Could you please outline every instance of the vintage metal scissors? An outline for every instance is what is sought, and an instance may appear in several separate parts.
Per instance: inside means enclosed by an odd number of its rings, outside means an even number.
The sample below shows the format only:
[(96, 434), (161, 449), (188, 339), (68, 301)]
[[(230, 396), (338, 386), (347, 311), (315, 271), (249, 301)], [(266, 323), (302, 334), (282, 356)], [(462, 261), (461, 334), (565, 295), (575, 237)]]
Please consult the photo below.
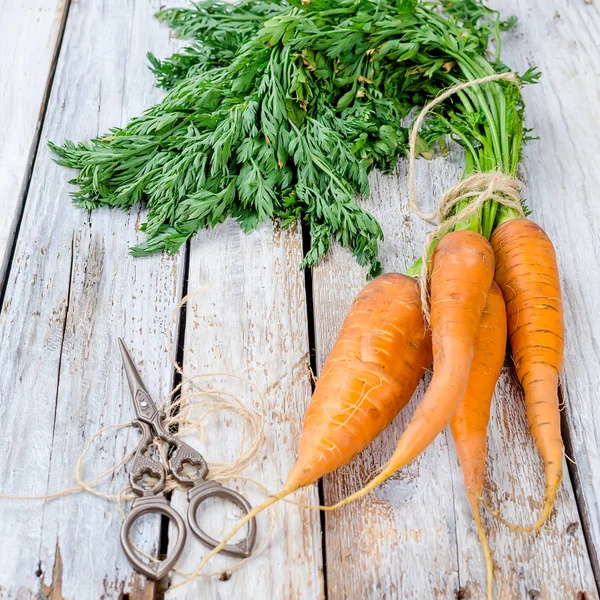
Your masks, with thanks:
[[(207, 481), (208, 467), (202, 455), (180, 439), (169, 432), (162, 422), (166, 415), (159, 411), (149, 394), (123, 340), (119, 339), (121, 353), (137, 416), (133, 423), (141, 429), (142, 437), (131, 467), (130, 484), (138, 498), (134, 501), (131, 511), (123, 523), (120, 538), (123, 549), (134, 568), (150, 579), (156, 580), (162, 578), (173, 566), (182, 552), (186, 539), (186, 528), (182, 517), (172, 507), (163, 492), (167, 474), (161, 461), (149, 454), (154, 439), (159, 438), (169, 446), (168, 471), (177, 482), (189, 488), (187, 521), (194, 535), (209, 548), (215, 548), (220, 542), (202, 530), (197, 520), (198, 507), (208, 498), (219, 497), (231, 501), (247, 513), (252, 509), (246, 498), (237, 492), (214, 481)], [(141, 516), (149, 513), (158, 513), (167, 517), (177, 526), (178, 538), (170, 556), (155, 566), (141, 560), (132, 545), (129, 535), (133, 523)], [(236, 557), (246, 557), (251, 554), (256, 536), (256, 522), (254, 518), (248, 523), (247, 536), (235, 544), (226, 544), (221, 553)]]

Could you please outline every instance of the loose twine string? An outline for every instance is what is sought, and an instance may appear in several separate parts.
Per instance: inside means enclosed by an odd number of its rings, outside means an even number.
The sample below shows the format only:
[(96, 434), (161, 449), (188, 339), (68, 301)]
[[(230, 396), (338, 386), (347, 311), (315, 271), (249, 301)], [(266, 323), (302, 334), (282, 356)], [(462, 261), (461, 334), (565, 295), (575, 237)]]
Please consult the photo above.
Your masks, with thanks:
[[(181, 300), (172, 313), (167, 334), (169, 362), (181, 377), (179, 385), (163, 399), (160, 408), (167, 412), (166, 426), (178, 425), (178, 436), (189, 436), (195, 429), (203, 435), (203, 421), (210, 415), (218, 411), (227, 410), (242, 418), (243, 423), (239, 454), (234, 461), (210, 463), (210, 479), (218, 481), (237, 479), (252, 483), (268, 494), (268, 490), (259, 482), (241, 474), (257, 458), (265, 443), (264, 416), (248, 408), (234, 393), (197, 384), (197, 380), (229, 377), (245, 383), (259, 395), (262, 410), (266, 407), (263, 397), (256, 385), (246, 378), (230, 373), (205, 373), (188, 376), (174, 358), (171, 333), (181, 309), (192, 297), (202, 293), (202, 289), (189, 294)], [(433, 214), (427, 215), (420, 210), (416, 198), (415, 180), (417, 136), (426, 115), (436, 106), (454, 94), (469, 87), (502, 80), (519, 85), (519, 79), (512, 73), (503, 73), (465, 82), (448, 88), (422, 109), (412, 128), (409, 149), (409, 197), (413, 211), (424, 221), (438, 224), (425, 238), (420, 276), (422, 308), (428, 323), (430, 317), (428, 292), (429, 270), (429, 250), (433, 241), (450, 230), (458, 223), (476, 214), (486, 201), (491, 200), (514, 210), (523, 218), (524, 214), (520, 200), (521, 183), (516, 179), (498, 171), (476, 173), (458, 183), (443, 194), (437, 209)], [(125, 516), (123, 503), (137, 498), (128, 486), (113, 494), (101, 492), (96, 488), (109, 476), (125, 465), (136, 452), (139, 442), (116, 464), (90, 480), (84, 478), (84, 467), (87, 456), (98, 439), (108, 432), (130, 427), (131, 422), (106, 425), (92, 435), (76, 462), (74, 477), (77, 485), (49, 494), (33, 496), (0, 494), (0, 499), (20, 501), (51, 500), (82, 492), (116, 503), (123, 520)], [(228, 573), (237, 570), (266, 547), (275, 526), (275, 518), (272, 513), (268, 532), (252, 555), (227, 568)], [(189, 583), (198, 576), (211, 577), (222, 573), (200, 573), (203, 563), (192, 573), (173, 568), (172, 572), (186, 578), (174, 587)], [(167, 448), (161, 440), (155, 439), (154, 443), (167, 473)], [(178, 489), (186, 490), (168, 474), (165, 485), (165, 493)], [(322, 508), (285, 498), (280, 498), (286, 502), (305, 508)], [(449, 216), (459, 203), (475, 198), (465, 208)], [(135, 545), (137, 551), (151, 562), (161, 562)], [(199, 408), (205, 409), (199, 417), (193, 417), (192, 411)]]
[[(215, 462), (209, 464), (210, 480), (221, 481), (234, 479), (248, 482), (255, 485), (268, 495), (268, 490), (258, 481), (241, 473), (252, 463), (257, 460), (265, 443), (264, 425), (265, 421), (263, 414), (251, 409), (235, 394), (226, 390), (215, 389), (210, 385), (201, 385), (198, 380), (213, 380), (220, 377), (231, 378), (245, 384), (256, 393), (260, 401), (260, 409), (263, 413), (266, 407), (263, 395), (255, 384), (242, 376), (229, 373), (204, 373), (188, 376), (174, 358), (174, 352), (171, 333), (182, 308), (191, 298), (203, 292), (205, 287), (184, 297), (175, 308), (171, 316), (167, 335), (169, 362), (181, 377), (181, 381), (162, 401), (159, 408), (166, 411), (167, 416), (162, 423), (167, 427), (178, 425), (177, 437), (186, 437), (195, 432), (204, 437), (204, 422), (208, 416), (219, 411), (227, 411), (242, 419), (242, 433), (237, 457), (232, 462)], [(52, 500), (83, 492), (116, 504), (122, 519), (126, 518), (123, 504), (136, 498), (129, 485), (115, 493), (102, 493), (98, 488), (105, 480), (128, 462), (136, 452), (140, 442), (136, 442), (133, 448), (126, 452), (120, 461), (92, 479), (87, 479), (84, 473), (87, 456), (100, 438), (109, 433), (133, 426), (131, 422), (107, 425), (95, 432), (87, 442), (75, 465), (74, 476), (77, 485), (48, 494), (27, 496), (2, 493), (0, 499), (16, 501), (31, 501)], [(237, 562), (226, 569), (230, 573), (242, 567), (248, 560), (261, 552), (266, 546), (275, 527), (275, 515), (271, 514), (268, 530), (260, 543), (251, 556)], [(159, 459), (168, 473), (168, 448), (162, 440), (155, 439), (154, 443)], [(179, 489), (186, 491), (170, 474), (166, 477), (164, 493)], [(153, 564), (161, 561), (134, 545), (136, 551)], [(189, 579), (192, 574), (176, 568), (171, 572)], [(194, 573), (194, 577), (200, 575), (206, 577), (222, 575), (222, 571), (213, 573)], [(201, 414), (195, 414), (200, 408)]]
[[(437, 223), (436, 227), (426, 235), (421, 261), (420, 284), (422, 309), (427, 322), (430, 323), (429, 294), (429, 256), (432, 243), (449, 231), (460, 222), (465, 221), (478, 212), (485, 202), (491, 200), (514, 210), (523, 218), (524, 214), (520, 198), (521, 181), (499, 171), (478, 172), (462, 180), (443, 194), (436, 211), (431, 214), (424, 214), (418, 206), (415, 182), (416, 176), (416, 147), (418, 134), (426, 116), (433, 108), (455, 94), (470, 87), (503, 80), (519, 86), (521, 82), (513, 72), (492, 75), (458, 84), (447, 89), (426, 105), (419, 114), (411, 130), (409, 150), (409, 197), (412, 209), (421, 218), (429, 223)], [(471, 200), (463, 209), (450, 216), (459, 203)]]

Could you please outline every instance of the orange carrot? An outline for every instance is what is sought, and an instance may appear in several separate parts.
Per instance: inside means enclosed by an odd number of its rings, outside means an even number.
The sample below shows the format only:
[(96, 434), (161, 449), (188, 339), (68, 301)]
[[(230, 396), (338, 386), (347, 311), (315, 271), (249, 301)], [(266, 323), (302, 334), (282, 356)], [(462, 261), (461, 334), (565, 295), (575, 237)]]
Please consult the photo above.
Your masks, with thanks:
[(450, 424), (456, 450), (458, 455), (469, 500), (485, 558), (487, 577), (487, 599), (493, 598), (492, 587), (493, 567), (490, 552), (481, 517), (480, 502), (485, 476), (485, 465), (487, 445), (487, 430), (493, 393), (504, 362), (507, 335), (506, 311), (502, 294), (497, 284), (493, 282), (487, 299), (487, 303), (480, 321), (475, 342), (475, 350), (466, 391)]
[[(545, 466), (546, 489), (544, 506), (539, 518), (533, 525), (526, 527), (512, 526), (516, 530), (531, 531), (540, 528), (551, 513), (562, 474), (563, 447), (560, 426), (560, 414), (557, 389), (564, 351), (564, 331), (562, 302), (558, 270), (554, 248), (549, 238), (539, 226), (527, 219), (514, 219), (501, 224), (492, 234), (491, 241), (496, 257), (496, 279), (503, 293), (507, 311), (508, 331), (513, 358), (517, 374), (525, 393), (526, 411), (530, 429)], [(512, 525), (500, 518), (507, 525)]]
[(431, 337), (422, 314), (419, 286), (413, 278), (398, 274), (385, 274), (368, 283), (354, 301), (334, 346), (324, 365), (306, 414), (297, 460), (282, 490), (249, 512), (203, 560), (192, 576), (197, 575), (209, 559), (213, 556), (252, 518), (279, 500), (348, 462), (371, 442), (395, 417), (410, 399), (423, 374), (432, 364)]
[(286, 487), (291, 486), (297, 488), (311, 483), (349, 461), (369, 444), (395, 417), (410, 399), (425, 370), (431, 366), (432, 361), (430, 336), (422, 317), (418, 286), (414, 279), (398, 274), (386, 274), (368, 283), (355, 300), (345, 320), (334, 347), (324, 365), (313, 396), (305, 416), (303, 432), (299, 443), (298, 460), (289, 475)]
[(431, 276), (431, 317), (433, 356), (433, 377), (425, 395), (407, 428), (402, 435), (395, 451), (379, 475), (359, 491), (327, 509), (334, 510), (366, 494), (384, 481), (398, 469), (411, 461), (425, 449), (450, 421), (465, 393), (474, 353), (476, 334), (493, 278), (494, 268), (494, 258), (491, 246), (483, 236), (468, 230), (460, 230), (448, 234), (439, 241), (433, 253)]

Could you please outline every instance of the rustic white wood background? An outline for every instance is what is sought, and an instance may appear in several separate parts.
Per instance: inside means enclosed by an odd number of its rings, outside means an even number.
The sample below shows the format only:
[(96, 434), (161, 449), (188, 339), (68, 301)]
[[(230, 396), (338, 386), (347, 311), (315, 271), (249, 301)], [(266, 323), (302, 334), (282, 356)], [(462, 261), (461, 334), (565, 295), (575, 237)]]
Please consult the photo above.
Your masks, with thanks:
[[(185, 289), (207, 288), (193, 299), (186, 313), (183, 358), (187, 372), (233, 372), (247, 377), (263, 392), (265, 406), (247, 386), (219, 380), (265, 416), (266, 443), (259, 460), (246, 473), (273, 491), (280, 487), (293, 460), (302, 415), (310, 397), (309, 326), (313, 321), (317, 371), (330, 349), (351, 299), (364, 283), (364, 272), (339, 248), (308, 277), (297, 269), (304, 247), (298, 226), (283, 232), (269, 225), (245, 237), (232, 222), (199, 234), (188, 249), (173, 257), (129, 258), (127, 248), (138, 240), (141, 214), (78, 210), (70, 204), (66, 170), (54, 164), (46, 140), (87, 139), (131, 118), (160, 97), (144, 59), (147, 49), (162, 57), (177, 48), (167, 29), (152, 19), (160, 0), (0, 0), (0, 278), (4, 300), (0, 311), (0, 493), (43, 495), (72, 485), (75, 463), (88, 438), (100, 427), (134, 418), (116, 344), (118, 335), (127, 340), (151, 390), (158, 398), (170, 391), (174, 375), (165, 348), (169, 319)], [(120, 517), (114, 505), (82, 493), (55, 501), (0, 501), (0, 599), (101, 599), (278, 599), (483, 598), (484, 569), (450, 436), (444, 434), (413, 464), (363, 500), (326, 517), (286, 504), (274, 511), (274, 533), (263, 551), (229, 577), (203, 578), (186, 587), (166, 591), (134, 574), (117, 545)], [(562, 389), (566, 446), (570, 458), (554, 515), (538, 535), (513, 534), (486, 517), (495, 566), (495, 597), (505, 599), (598, 599), (600, 532), (600, 368), (600, 203), (600, 133), (600, 9), (594, 0), (494, 0), (493, 6), (520, 18), (518, 28), (505, 36), (504, 57), (518, 71), (536, 63), (544, 73), (541, 84), (527, 88), (528, 122), (542, 138), (526, 148), (522, 171), (528, 203), (557, 246), (565, 298), (567, 343)], [(487, 499), (514, 520), (530, 522), (543, 494), (542, 467), (526, 430), (521, 394), (508, 364), (496, 392), (491, 425)], [(417, 257), (425, 229), (408, 207), (405, 163), (391, 177), (373, 176), (369, 207), (380, 220), (387, 236), (381, 252), (386, 270), (401, 271)], [(390, 452), (424, 390), (422, 385), (407, 409), (380, 438), (350, 465), (324, 480), (321, 497), (329, 503), (360, 487)], [(419, 165), (418, 185), (423, 204), (431, 204), (461, 173), (460, 159), (452, 155)], [(230, 460), (240, 441), (240, 423), (221, 415), (198, 445), (211, 460)], [(94, 455), (94, 473), (118, 461), (138, 435), (128, 429), (103, 439)], [(157, 548), (162, 534), (157, 523), (148, 519), (138, 528), (137, 539), (148, 549)], [(179, 566), (192, 569), (207, 551), (191, 538)], [(231, 481), (256, 504), (264, 496), (258, 487)], [(227, 572), (236, 561), (218, 556), (210, 570)], [(317, 502), (320, 493), (315, 485), (298, 496), (303, 501)], [(108, 484), (112, 491), (125, 486), (127, 473), (119, 472)], [(231, 516), (213, 512), (208, 520), (226, 529)], [(260, 535), (269, 530), (269, 515), (259, 519)], [(182, 510), (186, 501), (176, 493), (172, 503)]]

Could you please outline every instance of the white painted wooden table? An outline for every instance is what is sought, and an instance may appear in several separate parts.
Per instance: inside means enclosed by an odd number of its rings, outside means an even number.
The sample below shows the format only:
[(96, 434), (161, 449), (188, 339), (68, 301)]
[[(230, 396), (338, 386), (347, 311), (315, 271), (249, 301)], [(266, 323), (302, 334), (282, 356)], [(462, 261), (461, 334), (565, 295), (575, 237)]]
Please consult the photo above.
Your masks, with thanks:
[[(99, 427), (133, 418), (116, 343), (122, 335), (131, 346), (152, 392), (163, 397), (172, 387), (174, 374), (164, 347), (170, 316), (185, 289), (209, 288), (193, 300), (180, 327), (184, 330), (183, 359), (187, 372), (226, 371), (245, 375), (265, 394), (265, 408), (249, 393), (246, 397), (266, 418), (266, 444), (258, 462), (246, 471), (272, 491), (280, 487), (293, 460), (300, 423), (311, 392), (308, 364), (312, 339), (319, 370), (354, 294), (364, 284), (364, 271), (340, 248), (309, 275), (297, 270), (303, 251), (302, 231), (296, 226), (284, 232), (268, 225), (246, 237), (230, 222), (201, 234), (179, 255), (132, 259), (126, 249), (139, 239), (140, 214), (79, 210), (70, 205), (66, 171), (53, 163), (46, 140), (87, 139), (131, 118), (160, 97), (144, 61), (147, 49), (162, 57), (176, 48), (167, 30), (152, 19), (160, 0), (0, 0), (0, 299), (0, 493), (43, 495), (73, 484), (73, 467), (87, 440)], [(119, 515), (114, 505), (82, 493), (55, 501), (21, 502), (0, 500), (0, 599), (101, 599), (278, 599), (483, 598), (485, 572), (451, 439), (444, 433), (417, 461), (362, 501), (323, 517), (287, 504), (276, 510), (274, 534), (264, 551), (230, 577), (201, 579), (186, 587), (165, 591), (133, 573), (118, 546)], [(519, 71), (534, 63), (544, 72), (541, 84), (527, 88), (528, 122), (543, 139), (526, 147), (522, 171), (529, 206), (557, 245), (565, 297), (567, 345), (562, 389), (566, 451), (571, 456), (553, 517), (538, 535), (515, 534), (485, 518), (496, 566), (495, 585), (497, 599), (598, 599), (600, 532), (600, 318), (600, 167), (600, 49), (600, 6), (592, 0), (494, 0), (494, 6), (519, 17), (519, 28), (505, 36), (505, 59)], [(543, 494), (542, 467), (527, 433), (521, 395), (508, 365), (497, 390), (491, 422), (488, 500), (515, 520), (529, 522)], [(387, 236), (381, 252), (386, 270), (401, 271), (417, 257), (425, 228), (408, 210), (405, 163), (391, 177), (374, 176), (369, 208), (380, 218)], [(412, 403), (376, 443), (348, 466), (298, 496), (300, 500), (332, 502), (361, 486), (389, 453), (424, 390), (421, 386)], [(460, 161), (452, 156), (419, 165), (419, 193), (431, 202), (461, 175)], [(127, 430), (104, 438), (93, 465), (97, 473), (119, 460), (138, 434)], [(137, 533), (146, 548), (157, 547), (164, 536), (156, 522), (146, 522)], [(206, 551), (191, 539), (179, 566), (192, 569)], [(240, 433), (235, 424), (222, 417), (217, 433), (234, 446)], [(235, 561), (218, 556), (212, 570), (227, 571)], [(229, 459), (223, 443), (212, 447), (212, 460)], [(255, 504), (263, 497), (257, 488), (239, 485)], [(126, 485), (126, 473), (120, 471), (109, 484), (115, 490)], [(173, 504), (183, 509), (184, 498), (175, 493)], [(270, 519), (262, 517), (258, 524), (263, 535)]]

